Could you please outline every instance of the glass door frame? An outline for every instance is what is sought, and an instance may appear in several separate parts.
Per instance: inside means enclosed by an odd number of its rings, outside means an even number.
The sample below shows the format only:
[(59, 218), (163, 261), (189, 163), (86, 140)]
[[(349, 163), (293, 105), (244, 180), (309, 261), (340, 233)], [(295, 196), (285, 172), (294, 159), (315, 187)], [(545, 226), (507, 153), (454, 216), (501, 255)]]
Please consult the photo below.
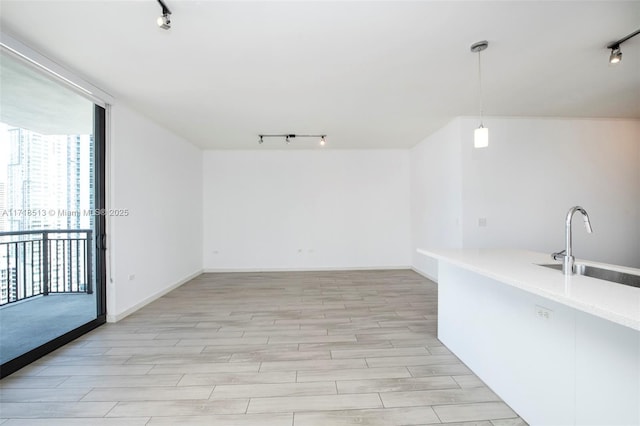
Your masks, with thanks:
[[(49, 353), (72, 341), (106, 322), (106, 275), (107, 271), (106, 264), (106, 215), (95, 215), (94, 243), (95, 271), (96, 318), (17, 357), (0, 365), (0, 378), (4, 378)], [(105, 211), (106, 207), (106, 109), (94, 103), (94, 153), (95, 187), (94, 202), (96, 211)]]

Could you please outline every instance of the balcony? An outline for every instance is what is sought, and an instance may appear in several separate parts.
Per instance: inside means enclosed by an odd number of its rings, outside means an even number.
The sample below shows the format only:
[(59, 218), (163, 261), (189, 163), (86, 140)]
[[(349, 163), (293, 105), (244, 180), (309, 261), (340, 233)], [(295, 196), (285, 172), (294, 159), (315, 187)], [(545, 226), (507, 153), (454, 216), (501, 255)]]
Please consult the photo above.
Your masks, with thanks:
[(92, 230), (48, 230), (5, 232), (0, 233), (0, 363), (4, 363), (57, 337), (87, 322), (96, 317), (96, 300), (93, 291), (93, 259), (92, 255), (93, 237)]

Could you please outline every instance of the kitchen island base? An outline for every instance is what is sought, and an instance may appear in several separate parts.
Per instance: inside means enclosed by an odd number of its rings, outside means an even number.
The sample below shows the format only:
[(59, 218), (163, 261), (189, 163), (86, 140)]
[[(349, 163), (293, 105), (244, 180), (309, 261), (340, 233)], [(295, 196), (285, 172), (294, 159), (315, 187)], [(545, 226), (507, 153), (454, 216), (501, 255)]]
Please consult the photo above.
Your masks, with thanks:
[(438, 338), (524, 419), (532, 425), (640, 425), (640, 331), (615, 323), (532, 293), (440, 259), (438, 271)]

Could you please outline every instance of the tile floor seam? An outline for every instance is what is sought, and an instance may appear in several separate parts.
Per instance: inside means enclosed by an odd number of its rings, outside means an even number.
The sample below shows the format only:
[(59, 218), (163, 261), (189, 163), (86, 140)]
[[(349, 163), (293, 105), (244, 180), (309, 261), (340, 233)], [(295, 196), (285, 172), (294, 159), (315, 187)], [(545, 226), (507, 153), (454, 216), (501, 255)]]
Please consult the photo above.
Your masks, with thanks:
[(381, 392), (377, 392), (378, 399), (379, 399), (382, 406), (382, 408), (388, 408), (385, 405), (380, 393)]
[(114, 409), (119, 403), (117, 400), (112, 407), (108, 410), (107, 411), (102, 417), (103, 418), (108, 418), (109, 413), (114, 410)]
[(217, 386), (218, 385), (213, 385), (211, 391), (209, 393), (208, 397), (205, 399), (210, 400), (211, 400), (211, 396), (212, 397), (215, 390)]
[(434, 408), (434, 406), (431, 406), (431, 409), (435, 415), (438, 419), (439, 422), (442, 423), (443, 423), (442, 419), (440, 417), (437, 412)]

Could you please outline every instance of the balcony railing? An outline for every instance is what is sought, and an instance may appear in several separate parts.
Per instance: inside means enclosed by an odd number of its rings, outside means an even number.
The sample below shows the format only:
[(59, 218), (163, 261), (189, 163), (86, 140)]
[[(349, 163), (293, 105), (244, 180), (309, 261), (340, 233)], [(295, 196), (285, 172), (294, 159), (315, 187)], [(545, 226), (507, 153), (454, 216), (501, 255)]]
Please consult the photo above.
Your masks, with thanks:
[(45, 230), (0, 232), (0, 306), (26, 299), (31, 297), (53, 293), (92, 293), (92, 248), (93, 230), (77, 229), (75, 230)]

